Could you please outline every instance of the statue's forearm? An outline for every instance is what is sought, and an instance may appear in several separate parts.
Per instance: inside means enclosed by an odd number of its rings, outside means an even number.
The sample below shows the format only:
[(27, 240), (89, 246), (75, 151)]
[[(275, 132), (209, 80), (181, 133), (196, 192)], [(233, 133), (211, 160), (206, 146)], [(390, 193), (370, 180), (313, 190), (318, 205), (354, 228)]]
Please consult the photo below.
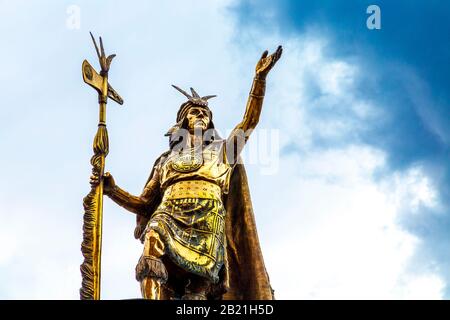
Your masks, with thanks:
[(119, 205), (131, 212), (138, 214), (142, 214), (146, 206), (146, 202), (140, 197), (132, 195), (124, 190), (120, 188), (117, 185), (112, 188), (112, 190), (106, 194), (115, 202)]
[(145, 187), (142, 193), (139, 197), (130, 194), (116, 185), (107, 194), (111, 199), (119, 205), (130, 211), (139, 215), (148, 216), (149, 213), (153, 211), (161, 199), (158, 177), (156, 173), (150, 180)]
[(242, 120), (235, 128), (227, 139), (227, 158), (230, 163), (236, 163), (237, 160), (251, 132), (256, 126), (258, 124), (262, 108), (266, 85), (264, 77), (256, 75), (253, 82), (249, 95), (244, 116)]
[(239, 125), (238, 124), (238, 129), (245, 131), (255, 128), (259, 121), (260, 116), (262, 108), (265, 91), (266, 84), (265, 79), (261, 77), (255, 76), (250, 92), (247, 103), (245, 113), (243, 119)]

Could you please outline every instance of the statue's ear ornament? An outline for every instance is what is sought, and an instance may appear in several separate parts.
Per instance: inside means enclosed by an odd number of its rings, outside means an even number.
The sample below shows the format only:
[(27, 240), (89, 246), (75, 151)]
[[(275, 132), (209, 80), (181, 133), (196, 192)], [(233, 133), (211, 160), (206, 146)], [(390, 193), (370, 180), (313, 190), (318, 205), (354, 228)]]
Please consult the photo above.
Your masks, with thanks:
[(216, 97), (216, 95), (209, 95), (201, 97), (199, 95), (192, 87), (190, 88), (192, 96), (185, 91), (178, 87), (174, 85), (172, 85), (172, 86), (186, 97), (187, 97), (189, 101), (190, 101), (194, 104), (202, 106), (208, 106), (208, 100), (214, 97)]

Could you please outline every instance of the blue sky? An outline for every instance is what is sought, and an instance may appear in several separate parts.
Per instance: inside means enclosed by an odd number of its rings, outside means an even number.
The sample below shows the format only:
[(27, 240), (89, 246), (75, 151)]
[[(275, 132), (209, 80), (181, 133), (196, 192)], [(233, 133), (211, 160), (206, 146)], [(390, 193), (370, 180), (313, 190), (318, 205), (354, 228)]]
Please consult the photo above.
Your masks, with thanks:
[[(168, 147), (164, 133), (172, 125), (182, 97), (169, 86), (173, 83), (183, 87), (194, 86), (200, 94), (218, 94), (212, 106), (216, 126), (227, 132), (242, 118), (255, 64), (262, 51), (284, 45), (284, 55), (269, 77), (265, 103), (259, 128), (247, 149), (263, 144), (264, 129), (276, 142), (269, 151), (272, 170), (267, 170), (267, 163), (248, 161), (247, 167), (262, 248), (272, 283), (279, 299), (408, 299), (415, 298), (446, 299), (450, 298), (450, 173), (449, 30), (445, 15), (450, 6), (446, 1), (214, 1), (137, 2), (132, 6), (122, 1), (110, 1), (108, 7), (93, 1), (0, 1), (0, 29), (5, 47), (0, 51), (2, 100), (0, 111), (1, 184), (0, 189), (0, 298), (78, 299), (82, 209), (81, 200), (88, 190), (89, 162), (97, 115), (96, 94), (81, 81), (81, 62), (85, 58), (98, 67), (88, 31), (103, 36), (107, 53), (118, 54), (111, 67), (110, 82), (126, 101), (123, 107), (110, 103), (107, 110), (111, 146), (106, 166), (121, 187), (135, 194), (140, 193), (154, 159)], [(107, 200), (105, 206), (103, 273), (103, 298), (112, 299), (139, 297), (138, 283), (134, 281), (134, 267), (143, 248), (133, 239), (134, 217)], [(375, 3), (381, 8), (381, 30), (366, 29), (366, 7)], [(80, 9), (80, 29), (67, 28), (70, 4)]]

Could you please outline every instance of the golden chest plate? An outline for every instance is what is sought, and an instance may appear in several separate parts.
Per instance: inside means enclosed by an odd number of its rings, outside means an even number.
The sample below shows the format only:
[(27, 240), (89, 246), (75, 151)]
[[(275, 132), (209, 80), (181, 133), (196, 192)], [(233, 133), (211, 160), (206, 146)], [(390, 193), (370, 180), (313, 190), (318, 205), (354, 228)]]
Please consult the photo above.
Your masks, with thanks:
[(198, 169), (202, 166), (203, 162), (203, 158), (201, 154), (197, 153), (188, 153), (186, 154), (181, 154), (174, 157), (172, 161), (171, 165), (173, 169), (179, 172), (185, 173), (194, 171)]

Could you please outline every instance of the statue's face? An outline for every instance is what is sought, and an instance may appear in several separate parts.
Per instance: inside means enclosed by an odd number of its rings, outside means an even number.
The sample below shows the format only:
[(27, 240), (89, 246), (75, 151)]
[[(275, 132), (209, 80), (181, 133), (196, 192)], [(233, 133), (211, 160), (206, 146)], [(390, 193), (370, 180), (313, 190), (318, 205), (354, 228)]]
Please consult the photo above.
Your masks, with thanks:
[(208, 128), (210, 120), (209, 114), (207, 110), (203, 108), (199, 107), (193, 107), (191, 108), (190, 108), (187, 114), (188, 125), (189, 131), (193, 131), (194, 129), (198, 129), (205, 130)]

